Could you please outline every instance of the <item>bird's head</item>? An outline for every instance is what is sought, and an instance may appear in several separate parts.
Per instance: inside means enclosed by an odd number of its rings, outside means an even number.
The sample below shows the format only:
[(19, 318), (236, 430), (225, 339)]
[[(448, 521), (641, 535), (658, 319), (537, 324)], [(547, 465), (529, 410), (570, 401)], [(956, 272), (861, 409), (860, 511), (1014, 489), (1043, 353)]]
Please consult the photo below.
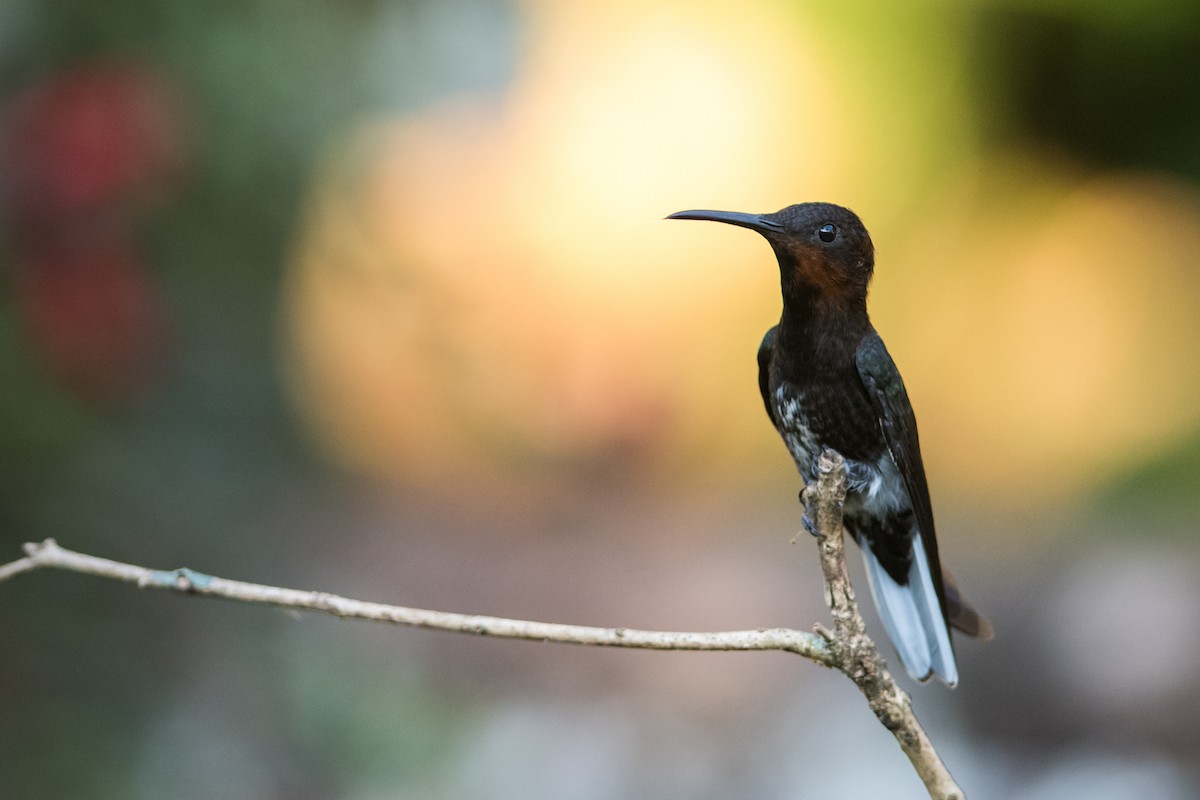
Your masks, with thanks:
[(825, 300), (843, 303), (864, 302), (874, 265), (874, 251), (870, 236), (858, 216), (848, 209), (834, 204), (816, 202), (793, 205), (774, 213), (762, 214), (700, 210), (683, 211), (670, 215), (667, 219), (692, 219), (722, 222), (755, 230), (767, 239), (777, 256), (785, 296), (792, 292), (815, 291)]

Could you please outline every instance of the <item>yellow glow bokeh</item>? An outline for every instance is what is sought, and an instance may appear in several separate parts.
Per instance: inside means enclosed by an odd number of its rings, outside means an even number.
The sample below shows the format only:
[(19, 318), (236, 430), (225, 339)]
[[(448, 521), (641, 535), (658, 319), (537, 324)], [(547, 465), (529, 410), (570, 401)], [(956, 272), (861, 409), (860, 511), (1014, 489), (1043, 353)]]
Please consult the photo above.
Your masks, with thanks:
[[(410, 118), (365, 121), (330, 158), (319, 179), (286, 289), (294, 395), (317, 436), (342, 463), (367, 474), (433, 486), (553, 473), (561, 466), (626, 474), (742, 473), (749, 468), (791, 479), (756, 393), (754, 349), (779, 312), (777, 274), (767, 245), (743, 230), (661, 220), (676, 209), (704, 207), (762, 211), (809, 199), (852, 204), (875, 234), (879, 257), (871, 312), (910, 384), (929, 465), (958, 490), (987, 495), (1018, 488), (1046, 498), (1077, 488), (1200, 419), (1191, 396), (1200, 376), (1175, 337), (1197, 333), (1192, 307), (1200, 287), (1185, 266), (1200, 257), (1200, 212), (1189, 190), (1147, 177), (1089, 175), (1040, 152), (989, 154), (977, 147), (953, 38), (902, 17), (885, 21), (929, 38), (928, 48), (880, 25), (856, 38), (833, 39), (816, 15), (775, 4), (747, 4), (734, 13), (715, 6), (540, 2), (527, 5), (527, 38), (516, 80), (501, 96), (456, 96)], [(873, 55), (894, 66), (884, 85), (862, 79), (861, 61)], [(930, 90), (898, 95), (897, 86), (927, 80)]]
[[(929, 216), (898, 255), (908, 277), (888, 276), (886, 291), (877, 290), (876, 325), (895, 332), (889, 339), (918, 405), (927, 461), (969, 486), (1046, 495), (1084, 486), (1165, 446), (1170, 436), (1200, 424), (1200, 407), (1192, 398), (1200, 379), (1200, 365), (1183, 355), (1200, 330), (1194, 307), (1200, 287), (1191, 265), (1200, 260), (1200, 198), (1181, 184), (1149, 177), (1092, 178), (1031, 154), (1020, 158), (997, 158), (989, 172), (977, 173), (953, 194), (956, 210)], [(1013, 185), (1013, 177), (1030, 191), (988, 199), (985, 193)]]

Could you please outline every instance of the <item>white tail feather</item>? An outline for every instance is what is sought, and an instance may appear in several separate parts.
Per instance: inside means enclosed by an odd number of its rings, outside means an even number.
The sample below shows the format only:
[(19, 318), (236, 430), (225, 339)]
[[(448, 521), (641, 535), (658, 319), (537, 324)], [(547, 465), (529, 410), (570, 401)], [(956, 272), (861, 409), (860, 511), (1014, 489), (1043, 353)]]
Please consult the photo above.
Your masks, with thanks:
[(957, 684), (958, 676), (956, 663), (947, 629), (922, 543), (919, 534), (913, 538), (913, 557), (906, 586), (900, 586), (886, 571), (867, 547), (862, 548), (871, 593), (885, 628), (909, 675), (919, 681), (927, 680), (932, 672), (952, 688)]

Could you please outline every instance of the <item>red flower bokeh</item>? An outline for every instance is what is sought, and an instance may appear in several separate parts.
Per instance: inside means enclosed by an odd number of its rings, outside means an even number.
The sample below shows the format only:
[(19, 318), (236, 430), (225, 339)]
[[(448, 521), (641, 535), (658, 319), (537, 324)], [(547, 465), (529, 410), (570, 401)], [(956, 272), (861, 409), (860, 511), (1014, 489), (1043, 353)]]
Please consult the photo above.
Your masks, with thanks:
[(24, 90), (4, 106), (0, 136), (0, 165), (9, 179), (3, 189), (3, 204), (13, 248), (11, 282), (36, 354), (61, 385), (89, 404), (110, 408), (121, 405), (147, 386), (155, 375), (168, 326), (156, 282), (134, 242), (132, 224), (137, 215), (170, 192), (182, 174), (185, 157), (182, 105), (169, 83), (153, 68), (129, 63), (94, 62), (64, 70)]

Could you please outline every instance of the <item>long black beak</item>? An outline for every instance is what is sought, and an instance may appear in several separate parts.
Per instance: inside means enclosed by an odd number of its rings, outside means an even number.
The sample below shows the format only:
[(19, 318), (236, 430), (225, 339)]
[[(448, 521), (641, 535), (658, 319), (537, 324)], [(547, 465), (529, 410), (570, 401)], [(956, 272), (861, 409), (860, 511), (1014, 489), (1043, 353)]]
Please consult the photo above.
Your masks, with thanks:
[(687, 210), (668, 215), (667, 219), (701, 220), (721, 222), (747, 228), (758, 232), (764, 235), (781, 232), (783, 228), (781, 224), (773, 219), (773, 215), (705, 210)]

